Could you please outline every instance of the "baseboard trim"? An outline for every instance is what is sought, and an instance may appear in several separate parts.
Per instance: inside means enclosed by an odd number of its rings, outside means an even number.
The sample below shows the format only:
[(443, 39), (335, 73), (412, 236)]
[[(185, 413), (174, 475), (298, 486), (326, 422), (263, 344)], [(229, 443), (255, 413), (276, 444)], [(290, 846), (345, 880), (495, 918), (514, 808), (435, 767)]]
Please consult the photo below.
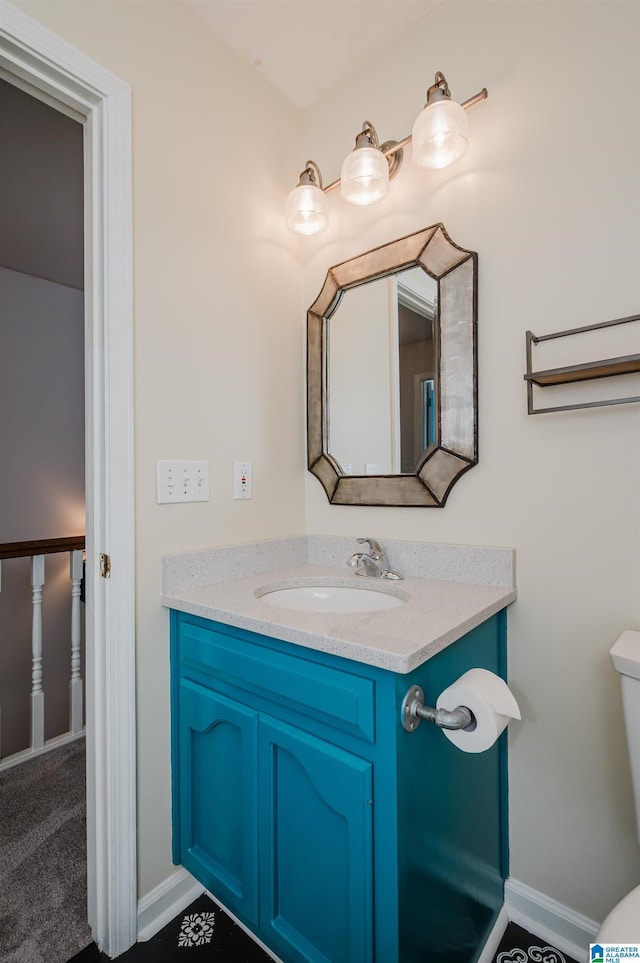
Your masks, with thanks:
[(477, 963), (492, 963), (496, 954), (496, 951), (507, 927), (509, 920), (508, 914), (504, 905), (500, 910), (494, 925), (485, 943), (483, 950), (478, 958)]
[[(542, 893), (514, 879), (505, 881), (505, 903), (476, 963), (491, 963), (509, 921), (516, 923), (575, 959), (582, 963), (587, 963), (589, 942), (593, 942), (600, 925), (579, 914)], [(138, 902), (138, 941), (146, 942), (204, 892), (205, 888), (183, 868), (179, 868)], [(245, 930), (249, 932), (233, 913), (223, 906), (226, 913)]]
[(205, 892), (205, 888), (190, 874), (183, 868), (179, 868), (149, 893), (139, 900), (137, 916), (137, 939), (141, 942), (149, 940), (192, 902)]
[(562, 952), (566, 953), (581, 963), (587, 963), (589, 942), (593, 942), (600, 925), (540, 892), (514, 879), (508, 879), (505, 883), (505, 906), (510, 920), (552, 944)]

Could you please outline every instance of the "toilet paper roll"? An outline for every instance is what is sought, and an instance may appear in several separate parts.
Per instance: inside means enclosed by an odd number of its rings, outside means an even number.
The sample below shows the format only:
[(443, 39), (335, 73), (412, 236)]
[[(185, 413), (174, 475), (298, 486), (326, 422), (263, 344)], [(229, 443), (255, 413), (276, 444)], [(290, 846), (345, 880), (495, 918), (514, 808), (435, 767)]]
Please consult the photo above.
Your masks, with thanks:
[(442, 692), (436, 701), (436, 708), (451, 710), (463, 705), (470, 709), (476, 721), (475, 727), (467, 730), (442, 730), (447, 739), (464, 752), (479, 753), (487, 750), (493, 745), (513, 717), (520, 720), (521, 716), (517, 702), (505, 682), (492, 672), (481, 668), (475, 668), (466, 672), (454, 683)]

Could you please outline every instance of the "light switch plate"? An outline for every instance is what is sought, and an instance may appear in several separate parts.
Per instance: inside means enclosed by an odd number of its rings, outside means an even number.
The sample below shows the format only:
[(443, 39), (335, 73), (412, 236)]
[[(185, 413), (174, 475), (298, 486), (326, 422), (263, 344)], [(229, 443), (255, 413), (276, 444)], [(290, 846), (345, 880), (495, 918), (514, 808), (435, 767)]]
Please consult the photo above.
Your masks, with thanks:
[(209, 501), (209, 463), (205, 461), (173, 461), (157, 460), (157, 503)]

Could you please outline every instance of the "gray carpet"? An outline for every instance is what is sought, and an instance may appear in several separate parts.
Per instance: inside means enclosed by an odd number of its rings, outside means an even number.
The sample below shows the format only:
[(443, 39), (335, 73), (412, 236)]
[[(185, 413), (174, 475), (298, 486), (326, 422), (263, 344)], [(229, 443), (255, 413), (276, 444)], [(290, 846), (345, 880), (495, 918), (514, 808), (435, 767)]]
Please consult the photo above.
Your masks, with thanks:
[(63, 963), (90, 943), (92, 938), (86, 919), (86, 850), (85, 753), (84, 738), (0, 773), (0, 960), (4, 963)]

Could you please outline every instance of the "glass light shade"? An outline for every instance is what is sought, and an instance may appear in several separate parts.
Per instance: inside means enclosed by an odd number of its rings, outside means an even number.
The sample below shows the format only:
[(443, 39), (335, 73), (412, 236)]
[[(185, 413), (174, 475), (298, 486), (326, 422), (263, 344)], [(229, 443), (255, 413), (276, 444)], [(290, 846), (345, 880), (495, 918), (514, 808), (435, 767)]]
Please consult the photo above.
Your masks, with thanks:
[(302, 183), (295, 187), (288, 195), (285, 207), (285, 222), (288, 229), (294, 233), (306, 236), (314, 235), (324, 230), (328, 224), (326, 197), (323, 191), (313, 183)]
[(389, 193), (389, 167), (387, 159), (380, 149), (372, 146), (362, 146), (356, 148), (348, 154), (342, 165), (340, 192), (343, 199), (352, 204), (363, 206), (372, 204), (382, 199)]
[(418, 116), (413, 126), (412, 139), (413, 160), (417, 166), (427, 169), (438, 169), (446, 167), (453, 163), (464, 154), (468, 146), (468, 128), (465, 110), (456, 102), (448, 98), (444, 98), (427, 105)]

